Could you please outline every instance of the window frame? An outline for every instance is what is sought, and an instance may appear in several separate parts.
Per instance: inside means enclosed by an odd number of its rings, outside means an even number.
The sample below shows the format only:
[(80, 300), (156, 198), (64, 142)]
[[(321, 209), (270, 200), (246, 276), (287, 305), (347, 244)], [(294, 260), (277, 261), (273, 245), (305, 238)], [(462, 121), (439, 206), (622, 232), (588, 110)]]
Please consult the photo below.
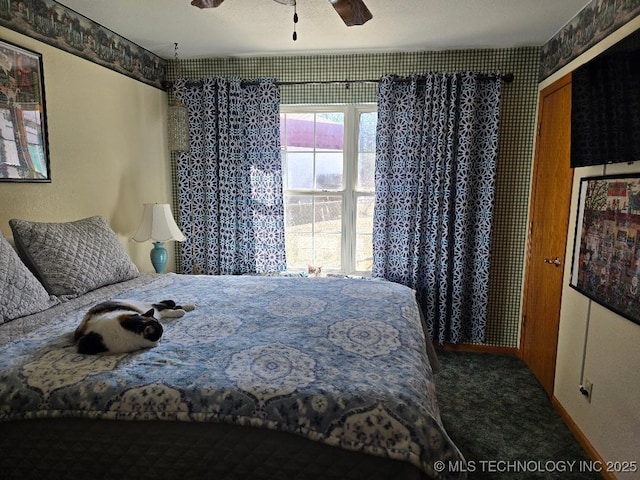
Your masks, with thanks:
[[(375, 190), (358, 190), (358, 174), (359, 132), (360, 116), (365, 113), (377, 112), (377, 103), (361, 103), (357, 104), (281, 104), (280, 109), (280, 114), (312, 113), (326, 113), (339, 112), (344, 114), (343, 172), (343, 190), (333, 189), (287, 189), (288, 179), (286, 164), (283, 160), (283, 195), (288, 196), (338, 196), (342, 197), (341, 269), (329, 269), (323, 266), (323, 271), (341, 274), (367, 276), (371, 275), (371, 270), (356, 270), (356, 228), (358, 200), (362, 197), (370, 197), (375, 198)], [(281, 145), (281, 154), (285, 153), (285, 145)]]

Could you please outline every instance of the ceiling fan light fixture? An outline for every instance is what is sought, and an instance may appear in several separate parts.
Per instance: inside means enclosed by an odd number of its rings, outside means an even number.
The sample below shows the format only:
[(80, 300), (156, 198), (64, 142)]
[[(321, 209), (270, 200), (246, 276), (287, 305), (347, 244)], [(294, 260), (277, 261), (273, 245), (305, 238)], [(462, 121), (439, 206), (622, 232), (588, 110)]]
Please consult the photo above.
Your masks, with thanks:
[(297, 40), (297, 32), (296, 27), (298, 22), (297, 5), (295, 0), (293, 0), (294, 13), (293, 18), (293, 25), (294, 29), (292, 37), (294, 42)]
[[(365, 4), (363, 0), (328, 0), (347, 26), (363, 25), (374, 17)], [(222, 4), (224, 0), (192, 0), (190, 4), (202, 9), (207, 8), (215, 8)], [(289, 6), (296, 8), (296, 0), (273, 0), (274, 2)], [(297, 40), (296, 26), (298, 15), (294, 12), (294, 27), (293, 40)]]
[(362, 25), (373, 18), (373, 16), (362, 0), (329, 0), (329, 1), (347, 26)]
[(224, 0), (192, 0), (191, 5), (195, 6), (202, 9), (203, 8), (215, 8), (222, 4)]

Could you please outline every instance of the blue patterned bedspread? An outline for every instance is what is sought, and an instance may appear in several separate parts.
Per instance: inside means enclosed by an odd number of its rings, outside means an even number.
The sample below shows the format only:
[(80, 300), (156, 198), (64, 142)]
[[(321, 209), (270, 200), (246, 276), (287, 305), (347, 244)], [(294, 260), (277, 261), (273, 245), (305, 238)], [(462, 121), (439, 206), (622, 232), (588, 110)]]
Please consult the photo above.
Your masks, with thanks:
[(186, 276), (170, 274), (111, 286), (89, 298), (94, 303), (104, 298), (129, 298), (153, 302), (169, 298), (196, 305), (196, 310), (179, 319), (164, 320), (164, 333), (159, 347), (130, 354), (91, 356), (76, 354), (72, 334), (89, 305), (82, 298), (49, 310), (44, 324), (31, 332), (0, 347), (0, 420), (58, 417), (77, 417), (130, 420), (163, 420), (230, 423), (286, 431), (335, 446), (411, 462), (432, 478), (442, 478), (433, 462), (462, 460), (462, 456), (441, 425), (423, 330), (412, 289), (386, 281), (331, 278), (288, 278), (241, 276)]

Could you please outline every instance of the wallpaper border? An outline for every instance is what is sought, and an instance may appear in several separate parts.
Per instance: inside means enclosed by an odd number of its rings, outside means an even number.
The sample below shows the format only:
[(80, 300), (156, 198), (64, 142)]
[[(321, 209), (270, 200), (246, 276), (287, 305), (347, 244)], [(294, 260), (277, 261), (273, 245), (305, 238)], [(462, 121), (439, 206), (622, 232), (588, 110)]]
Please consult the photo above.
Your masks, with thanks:
[(0, 25), (31, 37), (57, 48), (162, 90), (162, 83), (166, 76), (167, 61), (69, 8), (53, 0), (23, 0), (19, 2), (8, 0), (0, 0)]
[(612, 33), (619, 28), (633, 19), (640, 14), (640, 0), (593, 0), (585, 7), (542, 47), (541, 56), (539, 80), (542, 81)]

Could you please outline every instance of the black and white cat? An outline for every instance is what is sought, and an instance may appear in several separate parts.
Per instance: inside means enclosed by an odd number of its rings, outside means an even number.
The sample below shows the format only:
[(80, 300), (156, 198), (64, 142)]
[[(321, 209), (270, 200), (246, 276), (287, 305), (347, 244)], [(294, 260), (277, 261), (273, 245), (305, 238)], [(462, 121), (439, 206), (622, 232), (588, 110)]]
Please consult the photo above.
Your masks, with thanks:
[(78, 352), (82, 354), (114, 353), (123, 353), (157, 346), (163, 332), (163, 328), (159, 320), (165, 318), (176, 318), (181, 317), (188, 311), (194, 310), (194, 305), (178, 305), (172, 300), (164, 300), (160, 302), (151, 304), (130, 300), (112, 300), (100, 303), (92, 307), (84, 316), (74, 335), (77, 346)]

